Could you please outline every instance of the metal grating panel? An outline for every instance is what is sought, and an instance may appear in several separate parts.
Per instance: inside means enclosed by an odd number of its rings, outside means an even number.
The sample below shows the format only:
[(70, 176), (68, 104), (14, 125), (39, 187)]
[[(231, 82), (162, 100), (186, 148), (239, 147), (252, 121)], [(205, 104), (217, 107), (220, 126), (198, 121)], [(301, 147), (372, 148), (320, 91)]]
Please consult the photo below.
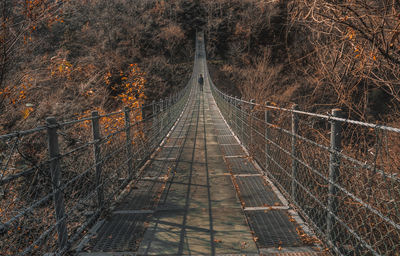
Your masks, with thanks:
[(177, 134), (171, 134), (170, 138), (173, 139), (181, 139), (186, 137), (185, 134), (175, 133)]
[(251, 176), (243, 177), (237, 176), (236, 180), (239, 187), (240, 197), (246, 208), (247, 207), (254, 207), (273, 206), (282, 205), (280, 201), (270, 187), (266, 185), (264, 179), (260, 176)]
[(171, 134), (169, 138), (172, 139), (180, 138), (184, 138), (188, 130), (189, 129), (184, 128), (186, 129), (175, 129)]
[(135, 256), (138, 254), (135, 252), (111, 252), (113, 253), (107, 252), (100, 252), (102, 253), (94, 252), (93, 253), (87, 252), (81, 252), (76, 255), (77, 256)]
[(92, 251), (103, 252), (111, 252), (136, 251), (139, 245), (141, 239), (145, 230), (145, 221), (149, 215), (143, 214), (113, 214), (110, 219), (105, 222), (99, 230), (96, 236), (90, 241), (88, 250)]
[(301, 246), (302, 244), (301, 240), (299, 236), (296, 231), (295, 225), (290, 221), (286, 211), (278, 210), (270, 210), (268, 211), (250, 211), (246, 212), (249, 222), (251, 228), (254, 232), (256, 242), (259, 248), (276, 247), (290, 247)]
[(165, 144), (165, 147), (178, 147), (182, 146), (185, 140), (184, 138), (169, 138)]
[(258, 170), (256, 169), (250, 161), (245, 158), (226, 158), (226, 160), (234, 175), (241, 174), (259, 174)]
[(245, 154), (245, 153), (240, 145), (221, 145), (221, 147), (223, 151), (225, 156), (244, 156)]
[(242, 254), (215, 254), (215, 256), (258, 256), (261, 254), (246, 254), (240, 253)]
[(188, 131), (188, 127), (177, 127), (173, 130), (172, 134), (179, 134), (183, 135)]
[(170, 136), (170, 138), (181, 138), (185, 137), (185, 135), (187, 132), (187, 130), (176, 130), (172, 132)]
[(178, 157), (178, 156), (180, 152), (180, 148), (178, 147), (166, 147), (168, 148), (163, 147), (159, 153), (158, 151), (157, 157), (160, 158), (173, 158)]
[(220, 129), (216, 130), (216, 132), (219, 136), (224, 135), (232, 135), (232, 132), (227, 128), (223, 129)]
[(213, 122), (215, 126), (225, 125), (227, 124), (223, 121), (220, 121), (220, 119), (213, 119)]
[(155, 207), (159, 193), (161, 193), (162, 188), (164, 181), (152, 180), (150, 181), (142, 181), (137, 184), (137, 189), (132, 189), (129, 193), (123, 200), (116, 208), (117, 211), (124, 210), (143, 210), (152, 209)]
[(283, 252), (281, 253), (262, 253), (259, 255), (264, 256), (264, 255), (267, 256), (321, 256), (325, 255), (327, 256), (329, 255), (322, 252)]
[(218, 124), (214, 124), (215, 129), (219, 130), (220, 129), (228, 129), (228, 126), (224, 123), (220, 123)]
[(176, 160), (169, 159), (167, 160), (155, 160), (153, 159), (151, 164), (144, 170), (143, 176), (148, 177), (160, 177), (168, 173), (169, 169), (176, 163)]
[(183, 121), (182, 119), (180, 123), (176, 125), (175, 130), (188, 128), (189, 126), (184, 124), (184, 119)]
[(225, 135), (223, 136), (218, 136), (218, 143), (221, 144), (239, 144), (237, 140), (236, 140), (234, 136), (229, 135)]

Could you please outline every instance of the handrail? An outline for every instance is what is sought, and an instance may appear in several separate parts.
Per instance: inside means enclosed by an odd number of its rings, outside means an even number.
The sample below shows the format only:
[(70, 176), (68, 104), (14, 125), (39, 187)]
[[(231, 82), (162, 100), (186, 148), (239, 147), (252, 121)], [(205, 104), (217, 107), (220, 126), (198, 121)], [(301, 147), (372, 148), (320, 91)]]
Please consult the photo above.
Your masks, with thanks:
[(393, 132), (400, 133), (400, 128), (393, 127), (387, 126), (380, 124), (376, 124), (359, 121), (346, 118), (335, 117), (331, 115), (326, 115), (309, 112), (291, 109), (264, 104), (262, 104), (237, 98), (224, 93), (221, 91), (213, 84), (213, 90), (215, 91), (225, 98), (239, 102), (239, 104), (243, 103), (253, 107), (258, 107), (264, 110), (270, 109), (273, 110), (277, 110), (286, 112), (299, 114), (314, 117), (316, 117), (330, 121), (330, 120), (337, 121), (345, 123), (354, 124), (366, 127), (380, 130), (384, 130)]
[[(100, 115), (93, 111), (92, 116), (58, 122), (53, 118), (48, 118), (48, 123), (33, 129), (0, 135), (0, 192), (4, 195), (0, 199), (0, 235), (3, 241), (2, 252), (14, 255), (27, 255), (33, 253), (41, 254), (52, 251), (59, 255), (67, 251), (73, 242), (83, 236), (90, 224), (81, 222), (89, 212), (91, 224), (113, 203), (114, 195), (118, 195), (129, 183), (139, 177), (138, 172), (152, 152), (157, 148), (176, 122), (186, 106), (192, 91), (193, 73), (186, 86), (179, 92), (159, 101)], [(124, 118), (124, 123), (108, 127), (103, 121), (114, 122), (110, 117)], [(142, 115), (144, 108), (148, 114), (137, 120), (136, 115)], [(36, 150), (36, 159), (26, 152)], [(27, 229), (31, 230), (28, 238), (23, 231)], [(50, 156), (44, 155), (47, 147)], [(125, 181), (118, 186), (121, 177)], [(49, 205), (52, 198), (54, 206)]]
[[(263, 169), (265, 173), (305, 218), (324, 242), (338, 255), (390, 255), (400, 250), (400, 185), (399, 168), (400, 158), (397, 145), (400, 140), (400, 129), (393, 127), (342, 118), (338, 109), (333, 110), (331, 115), (325, 115), (298, 110), (296, 106), (291, 109), (248, 101), (227, 95), (220, 90), (210, 81), (212, 94), (223, 116), (243, 145), (254, 159)], [(308, 117), (319, 118), (325, 125), (318, 127), (309, 124)], [(330, 137), (330, 145), (322, 145), (321, 141), (328, 141)], [(331, 129), (325, 129), (329, 125)]]

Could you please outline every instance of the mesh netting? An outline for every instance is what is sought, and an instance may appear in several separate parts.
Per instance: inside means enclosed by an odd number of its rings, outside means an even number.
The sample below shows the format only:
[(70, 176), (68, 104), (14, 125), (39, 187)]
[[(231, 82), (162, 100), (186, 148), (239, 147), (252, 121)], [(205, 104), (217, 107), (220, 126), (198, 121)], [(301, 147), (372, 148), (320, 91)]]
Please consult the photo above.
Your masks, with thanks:
[(42, 255), (47, 252), (57, 252), (62, 253), (68, 250), (73, 243), (82, 237), (100, 216), (107, 214), (106, 210), (113, 206), (122, 190), (139, 177), (139, 171), (149, 156), (161, 142), (170, 130), (180, 115), (187, 101), (190, 90), (187, 86), (183, 91), (163, 101), (140, 107), (103, 115), (94, 114), (67, 122), (50, 122), (45, 126), (31, 130), (0, 136), (0, 245), (2, 255)]
[(254, 103), (238, 99), (224, 94), (213, 86), (212, 90), (218, 106), (232, 129), (252, 156), (314, 229), (319, 236), (334, 253), (344, 255), (396, 255), (400, 250), (400, 181), (399, 177), (400, 155), (400, 129), (364, 123), (332, 116), (327, 116)]

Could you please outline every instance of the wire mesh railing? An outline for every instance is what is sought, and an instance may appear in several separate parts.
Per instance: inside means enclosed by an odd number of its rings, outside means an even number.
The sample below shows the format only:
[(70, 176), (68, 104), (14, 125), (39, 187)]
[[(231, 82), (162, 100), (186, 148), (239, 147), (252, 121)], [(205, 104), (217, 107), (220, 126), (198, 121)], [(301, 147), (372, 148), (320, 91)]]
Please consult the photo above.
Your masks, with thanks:
[(121, 111), (102, 115), (95, 111), (89, 117), (68, 121), (58, 121), (52, 117), (46, 119), (46, 125), (31, 130), (16, 132), (0, 136), (0, 241), (1, 255), (42, 255), (47, 252), (54, 252), (59, 255), (68, 251), (73, 244), (82, 237), (99, 217), (105, 216), (119, 194), (132, 181), (138, 179), (140, 169), (171, 129), (186, 105), (191, 89), (190, 83), (182, 91), (163, 100), (134, 108), (125, 108)]
[(400, 129), (396, 128), (350, 120), (341, 117), (341, 111), (335, 108), (330, 115), (324, 115), (300, 111), (296, 105), (291, 109), (280, 108), (267, 103), (261, 104), (236, 98), (223, 93), (212, 84), (211, 89), (218, 106), (231, 128), (252, 157), (264, 170), (266, 175), (276, 184), (314, 229), (319, 236), (334, 253), (340, 255), (398, 255), (400, 247)]

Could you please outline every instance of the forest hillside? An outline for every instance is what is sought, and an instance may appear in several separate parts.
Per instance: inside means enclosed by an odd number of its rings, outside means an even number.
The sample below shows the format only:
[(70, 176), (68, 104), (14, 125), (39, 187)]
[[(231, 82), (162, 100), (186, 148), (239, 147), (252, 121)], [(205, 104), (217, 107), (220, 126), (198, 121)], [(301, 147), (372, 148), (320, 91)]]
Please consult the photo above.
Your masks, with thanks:
[(194, 35), (197, 30), (203, 30), (206, 34), (208, 57), (214, 82), (228, 93), (248, 99), (286, 106), (296, 103), (304, 110), (325, 113), (334, 107), (341, 107), (350, 118), (371, 122), (383, 122), (395, 125), (399, 117), (400, 7), (397, 1), (317, 1), (306, 0), (298, 1), (286, 0), (274, 1), (244, 0), (192, 1), (64, 0), (45, 0), (23, 1), (3, 0), (0, 6), (2, 28), (0, 34), (0, 130), (4, 133), (14, 130), (33, 127), (43, 122), (46, 116), (53, 115), (67, 119), (82, 115), (95, 108), (105, 113), (125, 106), (154, 100), (178, 90), (184, 86), (190, 75), (194, 50)]

